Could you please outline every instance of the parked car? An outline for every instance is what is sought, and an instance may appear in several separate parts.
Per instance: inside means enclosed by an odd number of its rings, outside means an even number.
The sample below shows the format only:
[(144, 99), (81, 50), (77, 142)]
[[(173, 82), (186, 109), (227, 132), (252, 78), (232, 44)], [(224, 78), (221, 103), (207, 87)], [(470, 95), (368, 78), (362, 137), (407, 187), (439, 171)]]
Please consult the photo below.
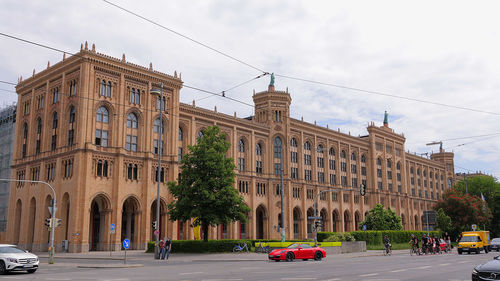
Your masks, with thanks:
[(472, 274), (472, 281), (491, 280), (496, 280), (500, 279), (500, 256), (495, 256), (494, 259), (483, 264), (477, 266), (473, 269)]
[(318, 247), (314, 247), (308, 244), (303, 244), (295, 243), (283, 249), (277, 249), (269, 253), (268, 257), (270, 260), (281, 261), (281, 260), (292, 261), (295, 259), (300, 259), (304, 260), (313, 259), (318, 261), (325, 257), (326, 257), (326, 251), (322, 248)]
[(0, 274), (4, 274), (10, 271), (26, 271), (29, 273), (34, 273), (38, 268), (39, 264), (39, 260), (37, 256), (27, 251), (17, 247), (16, 245), (4, 244), (0, 244)]
[(497, 252), (500, 251), (500, 238), (494, 238), (491, 242), (491, 251), (496, 250)]

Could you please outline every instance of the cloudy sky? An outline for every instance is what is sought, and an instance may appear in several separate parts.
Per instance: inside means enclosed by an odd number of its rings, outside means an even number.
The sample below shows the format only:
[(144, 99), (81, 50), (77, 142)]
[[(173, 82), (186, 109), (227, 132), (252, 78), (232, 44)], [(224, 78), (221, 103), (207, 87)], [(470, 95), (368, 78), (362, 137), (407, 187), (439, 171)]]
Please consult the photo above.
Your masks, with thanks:
[[(74, 0), (30, 1), (4, 0), (0, 12), (0, 32), (71, 52), (78, 52), (82, 42), (95, 43), (97, 51), (119, 58), (125, 53), (127, 61), (146, 66), (152, 61), (154, 69), (168, 73), (181, 72), (184, 84), (216, 92), (224, 91), (262, 74), (259, 70), (276, 73), (276, 88), (283, 91), (288, 87), (292, 97), (291, 117), (334, 128), (353, 135), (366, 134), (367, 123), (373, 121), (381, 125), (384, 111), (388, 110), (390, 126), (407, 138), (406, 149), (418, 153), (436, 151), (438, 146), (425, 146), (429, 142), (442, 140), (444, 149), (455, 152), (456, 172), (480, 171), (500, 177), (500, 98), (500, 45), (498, 1), (219, 1), (147, 1), (109, 0), (148, 19), (196, 40), (248, 64), (240, 63), (121, 10), (101, 0), (78, 1)], [(29, 77), (34, 69), (41, 70), (61, 60), (63, 54), (0, 36), (0, 81), (17, 82), (18, 76)], [(196, 105), (211, 109), (215, 106), (222, 112), (245, 117), (253, 114), (253, 107), (183, 87), (180, 100), (187, 103), (197, 100)], [(253, 90), (264, 91), (270, 79), (266, 76), (226, 92), (227, 96), (251, 104)], [(0, 107), (18, 100), (13, 86), (0, 82)], [(330, 85), (312, 83), (286, 78), (281, 75), (322, 82)], [(342, 86), (364, 90), (357, 91), (331, 85)]]

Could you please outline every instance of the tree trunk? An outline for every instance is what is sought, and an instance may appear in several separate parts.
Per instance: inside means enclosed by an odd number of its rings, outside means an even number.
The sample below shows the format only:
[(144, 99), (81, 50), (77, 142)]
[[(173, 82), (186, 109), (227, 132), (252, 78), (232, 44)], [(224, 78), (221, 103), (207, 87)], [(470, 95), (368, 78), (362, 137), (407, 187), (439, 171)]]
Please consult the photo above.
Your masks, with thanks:
[(202, 222), (202, 224), (203, 238), (204, 242), (208, 242), (208, 236), (209, 224), (207, 223)]

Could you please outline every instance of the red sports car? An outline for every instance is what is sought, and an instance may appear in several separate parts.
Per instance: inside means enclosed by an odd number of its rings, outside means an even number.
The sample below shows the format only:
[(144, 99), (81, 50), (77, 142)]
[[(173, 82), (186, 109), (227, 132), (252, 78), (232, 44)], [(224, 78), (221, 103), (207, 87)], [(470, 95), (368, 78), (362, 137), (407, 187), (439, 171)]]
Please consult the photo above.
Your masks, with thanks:
[(318, 261), (325, 257), (326, 257), (326, 252), (323, 248), (317, 247), (313, 247), (308, 244), (303, 244), (295, 243), (283, 249), (277, 249), (268, 254), (268, 258), (277, 262), (281, 260), (292, 261), (295, 259), (302, 259), (304, 260), (313, 259)]

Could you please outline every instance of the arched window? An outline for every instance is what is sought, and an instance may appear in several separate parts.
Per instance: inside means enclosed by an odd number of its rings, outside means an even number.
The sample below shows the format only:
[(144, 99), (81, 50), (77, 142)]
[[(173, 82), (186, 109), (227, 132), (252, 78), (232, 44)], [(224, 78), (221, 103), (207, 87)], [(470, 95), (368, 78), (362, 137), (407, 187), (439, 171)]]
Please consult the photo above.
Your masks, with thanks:
[(179, 131), (178, 140), (181, 141), (183, 140), (183, 131), (181, 127), (179, 127)]
[(74, 106), (71, 106), (69, 114), (69, 120), (68, 139), (68, 146), (72, 146), (74, 142), (74, 125), (75, 121), (76, 111)]
[(54, 112), (53, 116), (52, 129), (57, 129), (58, 125), (58, 116), (57, 112)]
[(362, 163), (366, 163), (366, 156), (363, 154), (361, 157), (361, 161)]
[(102, 80), (100, 86), (100, 94), (101, 96), (105, 96), (106, 94), (106, 81), (104, 80)]
[(111, 97), (112, 83), (111, 81), (108, 81), (107, 87), (106, 94), (107, 97)]
[(391, 168), (392, 166), (391, 160), (389, 159), (387, 159), (387, 168)]
[(346, 153), (343, 149), (341, 152), (341, 158), (346, 158)]
[(291, 147), (297, 147), (297, 142), (295, 138), (292, 138), (290, 142)]
[(307, 150), (311, 150), (311, 143), (310, 145), (309, 141), (306, 141), (304, 144), (304, 149)]
[(281, 158), (282, 148), (282, 141), (280, 137), (276, 137), (274, 141), (274, 158)]
[(452, 188), (452, 178), (448, 178), (448, 188)]
[(162, 127), (161, 130), (162, 133), (164, 130), (164, 126), (163, 122), (161, 122), (159, 118), (158, 118), (154, 120), (154, 131), (155, 133), (159, 133), (160, 131), (160, 126)]
[(42, 128), (42, 122), (41, 118), (37, 118), (37, 134), (41, 134)]
[(108, 123), (109, 123), (109, 113), (106, 107), (102, 106), (100, 107), (99, 107), (97, 111), (96, 118), (97, 122)]
[(413, 174), (414, 172), (414, 168), (412, 167), (410, 167), (410, 173)]
[(71, 106), (69, 113), (69, 123), (73, 123), (75, 122), (76, 110), (74, 106)]
[(130, 128), (137, 129), (138, 125), (138, 119), (135, 113), (130, 113), (127, 117), (127, 127)]
[(244, 153), (245, 151), (245, 144), (243, 139), (240, 139), (238, 145), (238, 151)]
[(396, 167), (398, 171), (399, 169), (400, 171), (401, 167), (400, 161), (399, 163), (398, 161)]
[(257, 144), (256, 147), (256, 155), (262, 155), (262, 148), (260, 144)]
[(332, 146), (329, 150), (329, 155), (334, 156), (335, 156), (335, 150)]
[(420, 168), (418, 168), (417, 171), (417, 175), (421, 176), (420, 175), (421, 171), (420, 172)]
[(201, 129), (198, 133), (198, 137), (201, 138), (203, 138), (204, 134), (202, 130)]
[(323, 153), (324, 151), (324, 149), (322, 145), (321, 144), (317, 146), (317, 152), (319, 153)]
[(356, 161), (356, 154), (354, 153), (351, 154), (351, 159), (352, 161)]
[(377, 165), (381, 165), (381, 161), (382, 163), (381, 159), (382, 158), (377, 158)]

